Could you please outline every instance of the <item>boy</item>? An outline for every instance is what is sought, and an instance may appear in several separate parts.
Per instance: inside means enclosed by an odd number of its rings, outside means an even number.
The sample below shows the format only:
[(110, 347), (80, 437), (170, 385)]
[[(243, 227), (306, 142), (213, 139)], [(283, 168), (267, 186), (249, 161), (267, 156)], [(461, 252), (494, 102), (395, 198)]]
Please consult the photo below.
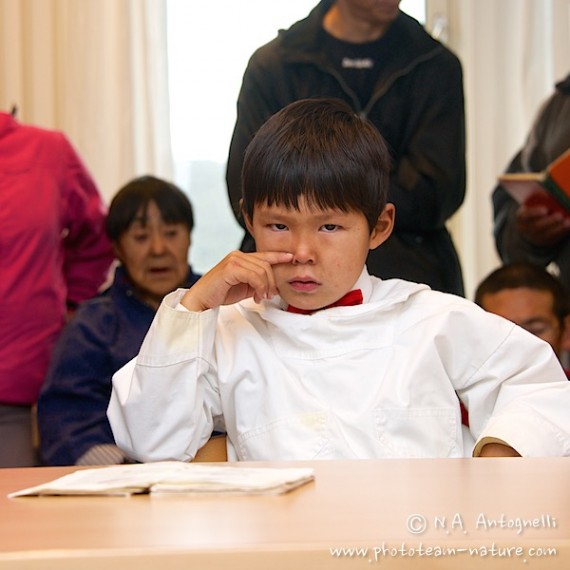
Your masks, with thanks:
[[(263, 125), (248, 148), (243, 167), (243, 212), (258, 249), (256, 253), (231, 252), (188, 291), (180, 290), (166, 297), (136, 358), (115, 374), (113, 393), (108, 412), (118, 446), (140, 462), (170, 459), (190, 460), (214, 430), (226, 431), (229, 460), (333, 459), (387, 457), (459, 457), (465, 455), (570, 455), (570, 386), (550, 348), (525, 331), (459, 297), (432, 291), (426, 286), (400, 280), (383, 281), (368, 274), (365, 265), (368, 250), (380, 246), (389, 236), (394, 224), (394, 206), (386, 203), (389, 167), (388, 153), (381, 136), (370, 123), (354, 114), (346, 104), (334, 99), (299, 100), (282, 109)], [(470, 432), (477, 441), (474, 449), (463, 436), (457, 395), (470, 412)]]

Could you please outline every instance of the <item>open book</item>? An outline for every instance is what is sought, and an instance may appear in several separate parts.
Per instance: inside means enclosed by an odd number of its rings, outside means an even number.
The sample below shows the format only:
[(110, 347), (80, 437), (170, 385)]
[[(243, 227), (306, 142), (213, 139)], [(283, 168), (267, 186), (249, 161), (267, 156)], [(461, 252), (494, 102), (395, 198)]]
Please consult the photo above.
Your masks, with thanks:
[(209, 465), (170, 461), (153, 463), (113, 466), (79, 470), (49, 482), (9, 494), (10, 498), (27, 496), (48, 495), (127, 495), (139, 493), (191, 493), (240, 494), (279, 494), (287, 492), (314, 479), (314, 471), (310, 468), (285, 468), (245, 467), (222, 465)]
[(506, 173), (498, 177), (499, 182), (512, 197), (516, 199), (518, 203), (533, 206), (541, 205), (547, 207), (550, 212), (559, 212), (570, 217), (570, 148), (549, 165), (545, 171), (539, 173), (531, 172)]

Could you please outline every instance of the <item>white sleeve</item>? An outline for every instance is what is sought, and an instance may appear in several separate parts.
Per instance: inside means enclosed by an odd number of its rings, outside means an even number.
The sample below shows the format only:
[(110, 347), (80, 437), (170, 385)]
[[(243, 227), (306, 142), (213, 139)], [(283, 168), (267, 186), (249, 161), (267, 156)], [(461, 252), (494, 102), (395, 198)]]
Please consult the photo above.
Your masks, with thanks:
[(199, 449), (209, 438), (213, 429), (214, 417), (221, 418), (221, 402), (216, 384), (215, 364), (212, 356), (218, 310), (210, 310), (199, 313), (177, 310), (176, 305), (186, 290), (179, 290), (165, 297), (145, 338), (138, 356), (128, 363), (113, 375), (113, 389), (107, 413), (117, 445), (130, 457), (143, 462), (166, 460), (190, 461)]
[(523, 456), (570, 456), (570, 385), (559, 362), (550, 345), (517, 326), (513, 326), (509, 334), (463, 389), (458, 391), (462, 400), (473, 401), (473, 406), (468, 405), (470, 428), (477, 441), (472, 455), (478, 455), (486, 443), (496, 441), (503, 442), (513, 448)]

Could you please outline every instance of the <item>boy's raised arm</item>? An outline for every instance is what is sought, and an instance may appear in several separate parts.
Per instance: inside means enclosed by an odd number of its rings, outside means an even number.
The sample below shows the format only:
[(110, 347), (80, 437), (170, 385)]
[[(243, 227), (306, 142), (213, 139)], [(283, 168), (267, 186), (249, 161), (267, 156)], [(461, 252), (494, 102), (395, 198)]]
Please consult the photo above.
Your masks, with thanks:
[[(140, 461), (151, 461), (173, 459), (185, 461), (190, 460), (209, 437), (218, 418), (223, 415), (217, 386), (216, 369), (212, 355), (217, 317), (217, 311), (207, 311), (251, 297), (257, 302), (278, 294), (272, 269), (274, 264), (291, 262), (292, 254), (280, 252), (246, 253), (232, 252), (196, 282), (190, 290), (173, 292), (165, 298), (146, 336), (138, 356), (113, 375), (113, 390), (107, 414), (117, 443), (130, 457)], [(187, 310), (178, 308), (179, 303)]]
[(252, 296), (256, 302), (276, 296), (278, 292), (272, 270), (272, 265), (291, 262), (292, 254), (284, 252), (271, 252), (247, 253), (236, 251), (230, 253), (208, 272), (190, 289), (186, 293), (180, 302), (188, 311), (198, 312), (224, 305), (233, 304)]

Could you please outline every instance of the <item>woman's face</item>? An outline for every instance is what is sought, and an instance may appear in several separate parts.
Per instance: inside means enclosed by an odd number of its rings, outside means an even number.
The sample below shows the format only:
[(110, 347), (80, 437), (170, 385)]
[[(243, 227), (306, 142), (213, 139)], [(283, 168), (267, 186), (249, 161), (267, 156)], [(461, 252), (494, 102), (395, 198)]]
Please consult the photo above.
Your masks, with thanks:
[(138, 295), (144, 302), (157, 309), (163, 297), (183, 284), (188, 276), (188, 253), (190, 245), (190, 234), (187, 226), (182, 223), (171, 224), (164, 222), (156, 204), (150, 201), (147, 208), (146, 217), (141, 209), (129, 228), (122, 234), (114, 245), (116, 255), (123, 265), (128, 276)]

